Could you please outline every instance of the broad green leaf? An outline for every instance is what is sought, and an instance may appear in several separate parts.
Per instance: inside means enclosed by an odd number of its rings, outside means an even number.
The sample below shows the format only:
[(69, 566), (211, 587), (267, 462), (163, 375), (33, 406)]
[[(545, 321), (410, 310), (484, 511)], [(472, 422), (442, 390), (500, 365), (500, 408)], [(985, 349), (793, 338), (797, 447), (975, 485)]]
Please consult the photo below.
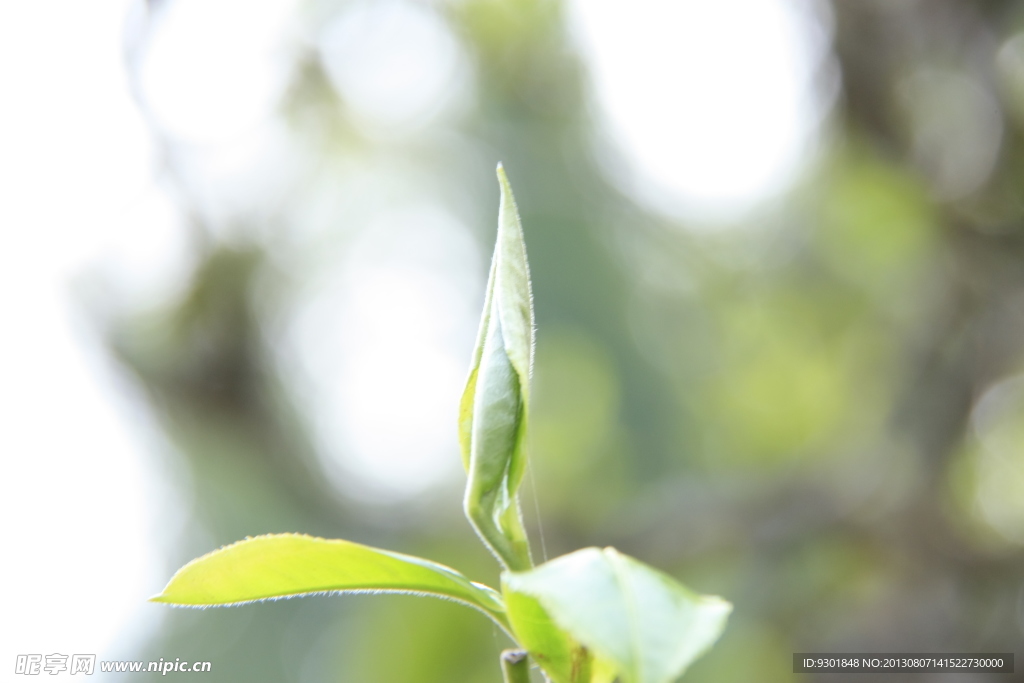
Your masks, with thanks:
[(519, 571), (532, 566), (527, 539), (521, 523), (517, 494), (525, 468), (524, 446), (534, 339), (532, 297), (524, 240), (515, 201), (503, 168), (499, 165), (497, 172), (501, 191), (498, 232), (487, 288), (485, 303), (470, 372), (460, 405), (460, 439), (463, 461), (469, 475), (465, 499), (466, 513), (480, 537), (506, 567)]
[[(558, 625), (598, 657), (614, 666), (623, 683), (669, 683), (681, 675), (689, 665), (716, 641), (724, 627), (732, 605), (720, 598), (695, 594), (670, 577), (612, 549), (586, 548), (558, 558), (529, 571), (503, 573), (503, 584), (507, 602), (512, 592), (533, 596)], [(514, 625), (518, 616), (510, 614)]]
[(326, 539), (297, 534), (276, 534), (250, 538), (219, 549), (192, 561), (175, 573), (161, 594), (151, 601), (187, 606), (229, 605), (315, 593), (397, 593), (432, 596), (459, 602), (482, 611), (505, 630), (510, 631), (502, 599), (494, 589), (471, 581), (451, 568), (419, 558), (378, 549), (343, 540)]
[(543, 669), (548, 679), (554, 683), (609, 683), (615, 678), (615, 671), (594, 658), (588, 650), (555, 624), (538, 600), (528, 595), (510, 590), (506, 584), (503, 591), (508, 617), (520, 646), (528, 651), (533, 660)]

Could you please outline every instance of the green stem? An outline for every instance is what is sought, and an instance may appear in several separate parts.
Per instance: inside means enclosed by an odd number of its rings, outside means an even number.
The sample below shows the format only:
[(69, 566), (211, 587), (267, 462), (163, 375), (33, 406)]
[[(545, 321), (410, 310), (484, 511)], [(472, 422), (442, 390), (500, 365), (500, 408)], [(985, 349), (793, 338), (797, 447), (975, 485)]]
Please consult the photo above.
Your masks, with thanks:
[(502, 652), (500, 658), (505, 683), (530, 683), (529, 666), (529, 660), (526, 651), (515, 649), (507, 649)]

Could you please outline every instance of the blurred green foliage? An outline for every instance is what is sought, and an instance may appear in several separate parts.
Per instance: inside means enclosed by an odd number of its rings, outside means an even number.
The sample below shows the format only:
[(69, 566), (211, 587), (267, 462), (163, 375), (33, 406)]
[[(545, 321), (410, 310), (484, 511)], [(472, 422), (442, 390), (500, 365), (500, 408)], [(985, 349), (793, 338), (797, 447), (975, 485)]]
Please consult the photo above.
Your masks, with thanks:
[[(169, 565), (249, 534), (296, 531), (354, 540), (435, 558), (493, 586), (496, 572), (459, 513), (457, 486), (428, 500), (384, 507), (349, 497), (327, 483), (307, 418), (287, 389), (289, 367), (274, 354), (281, 324), (296, 307), (308, 269), (348, 243), (343, 209), (314, 238), (294, 229), (295, 215), (322, 193), (358, 193), (360, 173), (413, 177), (416, 186), (478, 232), (481, 254), (489, 253), (496, 199), (489, 170), (501, 158), (515, 183), (533, 270), (538, 327), (526, 520), (549, 558), (586, 545), (611, 545), (735, 603), (734, 619), (720, 644), (687, 677), (703, 681), (789, 681), (793, 651), (1012, 651), (1021, 638), (1020, 596), (1024, 577), (1024, 459), (1020, 391), (1013, 379), (1024, 359), (1024, 161), (1020, 99), (1024, 70), (1016, 57), (1024, 9), (1012, 1), (832, 2), (837, 99), (811, 173), (778, 206), (719, 232), (693, 231), (632, 201), (607, 180), (596, 159), (587, 69), (568, 34), (565, 6), (554, 0), (455, 0), (425, 7), (451, 30), (474, 77), (456, 114), (405, 138), (367, 135), (330, 83), (317, 50), (298, 50), (282, 115), (295, 141), (311, 158), (305, 182), (285, 195), (278, 213), (242, 240), (224, 238), (195, 211), (196, 266), (181, 298), (156, 311), (128, 312), (110, 328), (111, 349), (137, 378), (191, 473), (193, 525)], [(214, 661), (208, 681), (497, 681), (496, 656), (507, 643), (483, 618), (447, 604), (390, 597), (307, 601), (172, 614), (141, 658), (167, 656)], [(935, 116), (953, 115), (946, 135), (924, 134), (921, 115), (907, 110), (907, 78), (935, 68), (954, 75), (997, 104), (1001, 146), (990, 170), (967, 191), (950, 195), (950, 174), (972, 167), (959, 136), (961, 107), (933, 107)], [(308, 0), (300, 15), (311, 36), (352, 8), (351, 3)]]

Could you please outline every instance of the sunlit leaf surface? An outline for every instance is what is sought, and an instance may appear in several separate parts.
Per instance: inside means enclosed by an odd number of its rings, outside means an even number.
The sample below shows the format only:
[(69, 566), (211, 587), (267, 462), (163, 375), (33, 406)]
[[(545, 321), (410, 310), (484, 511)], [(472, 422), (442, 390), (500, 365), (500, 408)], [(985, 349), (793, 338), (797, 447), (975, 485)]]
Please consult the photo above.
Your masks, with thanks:
[(250, 538), (214, 551), (187, 564), (176, 573), (162, 592), (153, 601), (188, 606), (228, 605), (315, 593), (398, 593), (433, 596), (462, 603), (484, 612), (507, 631), (508, 627), (501, 597), (491, 588), (472, 582), (453, 569), (419, 558), (378, 549), (342, 540), (332, 540), (296, 534), (278, 534)]
[(506, 590), (505, 595), (509, 617), (517, 636), (520, 646), (528, 651), (536, 663), (540, 665), (554, 683), (573, 683), (578, 678), (573, 674), (587, 665), (589, 654), (580, 646), (572, 641), (571, 637), (555, 625), (536, 599), (531, 596)]
[[(558, 625), (598, 657), (614, 664), (623, 683), (667, 683), (674, 680), (719, 637), (732, 606), (720, 598), (695, 594), (670, 577), (612, 549), (587, 548), (556, 559), (527, 572), (506, 572), (503, 576), (506, 594), (512, 591), (534, 597)], [(520, 616), (514, 613), (511, 620), (517, 624)], [(515, 600), (510, 599), (509, 604), (519, 607)]]

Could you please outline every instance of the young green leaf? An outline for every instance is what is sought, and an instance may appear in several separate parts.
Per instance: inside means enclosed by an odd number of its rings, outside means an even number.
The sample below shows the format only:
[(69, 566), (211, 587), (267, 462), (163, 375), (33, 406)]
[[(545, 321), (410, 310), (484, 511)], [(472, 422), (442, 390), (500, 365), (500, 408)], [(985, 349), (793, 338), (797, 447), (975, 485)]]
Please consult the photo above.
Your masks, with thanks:
[(525, 570), (532, 566), (527, 538), (522, 526), (517, 494), (525, 468), (525, 438), (534, 337), (532, 298), (528, 265), (520, 220), (511, 188), (503, 169), (499, 164), (497, 171), (501, 192), (498, 233), (488, 282), (484, 308), (470, 372), (460, 405), (460, 444), (468, 477), (464, 506), (468, 518), (483, 541), (506, 567), (513, 570)]
[(681, 675), (690, 664), (715, 642), (723, 629), (732, 605), (720, 598), (695, 594), (670, 577), (612, 549), (587, 548), (566, 555), (526, 572), (504, 572), (503, 584), (512, 623), (519, 629), (518, 603), (511, 594), (520, 593), (534, 597), (558, 625), (598, 657), (614, 666), (623, 683), (669, 683)]
[(151, 601), (186, 606), (231, 605), (268, 599), (292, 597), (312, 593), (397, 593), (432, 596), (455, 601), (482, 611), (507, 632), (511, 632), (501, 596), (491, 588), (471, 581), (453, 569), (420, 558), (373, 548), (343, 540), (332, 540), (297, 534), (276, 534), (250, 538), (219, 549), (192, 561), (176, 573), (160, 595), (153, 597)]
[(519, 643), (539, 665), (552, 683), (610, 683), (615, 677), (615, 671), (594, 658), (591, 652), (556, 625), (537, 599), (524, 593), (515, 592), (505, 585), (503, 590), (507, 613)]

